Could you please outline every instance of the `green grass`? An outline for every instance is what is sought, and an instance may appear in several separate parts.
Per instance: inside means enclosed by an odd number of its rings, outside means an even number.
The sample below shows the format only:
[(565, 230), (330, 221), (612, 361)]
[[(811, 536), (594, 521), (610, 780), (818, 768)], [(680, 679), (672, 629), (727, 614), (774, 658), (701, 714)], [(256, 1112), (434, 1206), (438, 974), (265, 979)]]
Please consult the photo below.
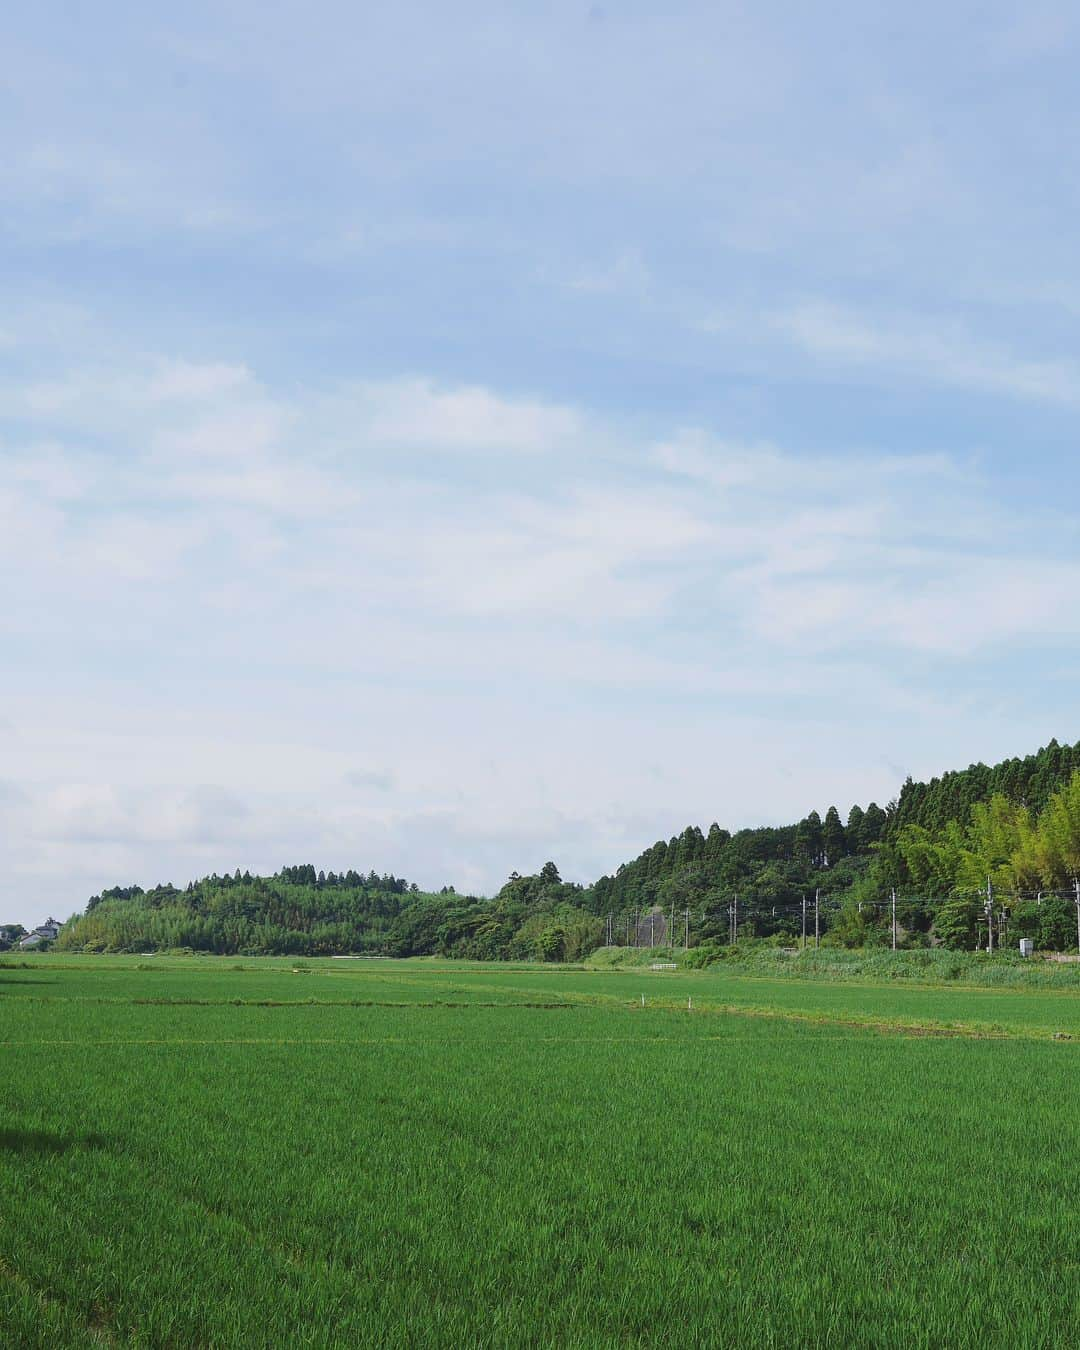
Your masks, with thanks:
[(1080, 962), (1022, 958), (1014, 949), (988, 954), (933, 948), (901, 949), (895, 952), (883, 947), (854, 950), (825, 946), (801, 950), (751, 942), (729, 947), (691, 949), (688, 953), (679, 948), (599, 948), (584, 964), (589, 969), (616, 969), (647, 968), (655, 961), (673, 962), (694, 969), (695, 959), (707, 950), (716, 959), (711, 967), (742, 973), (801, 979), (850, 981), (861, 979), (926, 984), (961, 983), (991, 987), (1080, 990)]
[(1074, 1085), (1080, 1065), (1080, 997), (1075, 991), (774, 979), (720, 968), (700, 972), (602, 971), (455, 964), (47, 957), (0, 970), (0, 1184), (0, 1342), (5, 1346), (143, 1346), (1066, 1345), (1080, 1337), (1080, 1230), (1074, 1177), (1080, 1144)]

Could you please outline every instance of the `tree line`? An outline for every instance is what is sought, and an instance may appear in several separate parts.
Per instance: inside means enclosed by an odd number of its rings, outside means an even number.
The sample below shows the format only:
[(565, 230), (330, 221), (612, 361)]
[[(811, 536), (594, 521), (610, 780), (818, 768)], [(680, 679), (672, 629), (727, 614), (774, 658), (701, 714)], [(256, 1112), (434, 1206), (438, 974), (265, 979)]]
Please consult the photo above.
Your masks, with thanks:
[(800, 938), (807, 897), (812, 897), (825, 940), (854, 946), (892, 940), (892, 895), (896, 893), (902, 943), (973, 947), (979, 940), (987, 881), (1000, 922), (1050, 948), (1076, 945), (1076, 930), (1070, 896), (1059, 894), (1080, 872), (1080, 747), (1051, 743), (1036, 754), (990, 767), (980, 764), (920, 784), (907, 780), (894, 802), (852, 807), (844, 817), (834, 804), (789, 826), (728, 831), (715, 822), (705, 831), (693, 824), (588, 886), (564, 882), (552, 861), (534, 875), (513, 874), (494, 898), (458, 895), (450, 885), (436, 893), (389, 874), (319, 871), (310, 865), (286, 867), (270, 878), (243, 873), (210, 876), (186, 886), (116, 887), (95, 896), (61, 932), (59, 947), (92, 951), (194, 950), (230, 954), (324, 955), (333, 954), (441, 955), (474, 959), (577, 960), (607, 942), (712, 944), (754, 938), (784, 942)]
[(247, 873), (207, 877), (180, 889), (168, 883), (146, 890), (138, 886), (114, 887), (90, 899), (84, 912), (64, 925), (56, 944), (59, 949), (98, 952), (189, 950), (226, 955), (335, 955), (339, 954), (440, 955), (477, 959), (576, 960), (599, 946), (600, 921), (582, 908), (583, 887), (562, 882), (554, 863), (549, 863), (534, 877), (513, 876), (494, 900), (457, 894), (451, 885), (431, 894), (400, 878), (374, 874), (318, 872), (310, 865), (286, 867), (270, 878)]

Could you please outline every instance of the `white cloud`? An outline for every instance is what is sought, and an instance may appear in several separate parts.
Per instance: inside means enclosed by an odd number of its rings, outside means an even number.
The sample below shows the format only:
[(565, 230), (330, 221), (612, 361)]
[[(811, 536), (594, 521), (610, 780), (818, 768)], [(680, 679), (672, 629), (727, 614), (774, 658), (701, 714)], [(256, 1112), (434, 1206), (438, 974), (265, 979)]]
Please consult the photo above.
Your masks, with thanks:
[[(696, 589), (738, 640), (809, 643), (822, 652), (852, 645), (855, 628), (878, 644), (967, 651), (1031, 631), (1040, 607), (1006, 606), (983, 628), (934, 618), (986, 573), (983, 537), (1013, 542), (1029, 587), (1052, 586), (1058, 560), (1022, 557), (1022, 520), (994, 502), (970, 467), (942, 456), (795, 456), (772, 446), (732, 444), (693, 430), (636, 445), (580, 411), (473, 388), (440, 390), (424, 380), (355, 383), (283, 396), (267, 390), (242, 366), (157, 360), (124, 375), (77, 373), (32, 389), (22, 412), (37, 410), (56, 436), (89, 442), (81, 449), (53, 442), (13, 456), (0, 499), (10, 527), (0, 551), (35, 566), (35, 585), (52, 600), (68, 585), (72, 605), (83, 604), (96, 586), (170, 579), (196, 604), (231, 612), (312, 605), (322, 612), (342, 600), (349, 629), (362, 608), (468, 625), (472, 621), (596, 623), (609, 628), (666, 614)], [(392, 441), (401, 446), (528, 451), (526, 459), (497, 460), (480, 480), (460, 478), (456, 464), (441, 459), (420, 478), (385, 455)], [(619, 462), (642, 480), (633, 488), (608, 462), (615, 445)], [(585, 436), (602, 450), (593, 458), (578, 445)], [(884, 611), (907, 617), (878, 624)]]
[[(616, 431), (574, 409), (468, 388), (437, 391), (427, 380), (369, 382), (276, 396), (242, 366), (161, 361), (99, 381), (89, 371), (32, 389), (25, 409), (37, 410), (56, 436), (88, 440), (82, 450), (56, 443), (14, 455), (0, 502), (11, 524), (8, 549), (38, 563), (38, 580), (70, 578), (75, 597), (92, 578), (172, 578), (187, 584), (192, 601), (219, 603), (210, 593), (255, 594), (263, 587), (290, 605), (318, 589), (387, 611), (399, 606), (445, 618), (591, 621), (609, 625), (662, 614), (686, 587), (700, 586), (722, 605), (735, 633), (810, 638), (822, 649), (850, 642), (849, 622), (904, 597), (904, 613), (938, 612), (951, 575), (968, 579), (983, 563), (981, 535), (1017, 541), (1023, 522), (996, 506), (971, 468), (941, 456), (794, 456), (775, 447), (732, 444), (689, 429), (657, 443), (620, 441)], [(500, 460), (478, 480), (460, 478), (456, 464), (440, 461), (420, 478), (384, 455), (388, 445), (528, 451), (527, 460)], [(913, 641), (910, 623), (862, 627), (881, 643)], [(612, 471), (607, 452), (617, 444), (619, 460), (643, 481), (634, 487)], [(950, 646), (980, 644), (979, 634), (963, 623), (951, 626)], [(1031, 585), (1044, 567), (1049, 582), (1057, 562), (1031, 557), (1026, 564)], [(585, 433), (603, 452), (592, 458), (578, 446)], [(1000, 622), (986, 627), (987, 641), (1007, 640)], [(331, 426), (328, 409), (356, 415)]]
[(582, 434), (583, 422), (576, 410), (529, 398), (504, 398), (481, 386), (445, 387), (423, 378), (385, 381), (359, 381), (344, 387), (332, 409), (344, 422), (343, 433), (374, 449), (408, 449), (473, 453), (517, 453), (534, 454), (564, 450)]
[[(974, 331), (971, 322), (946, 313), (897, 314), (887, 310), (865, 311), (827, 302), (810, 301), (767, 310), (746, 311), (735, 306), (713, 310), (695, 326), (724, 344), (732, 368), (791, 372), (793, 353), (798, 363), (793, 368), (803, 374), (807, 360), (818, 374), (823, 368), (878, 383), (903, 383), (917, 389), (941, 387), (1071, 409), (1080, 403), (1080, 364), (1070, 358), (1027, 354), (1013, 337), (1004, 340)], [(1054, 300), (1064, 304), (1064, 294), (1058, 291)]]
[(7, 457), (3, 473), (8, 483), (30, 491), (43, 502), (73, 502), (84, 496), (91, 489), (92, 479), (85, 466), (79, 465), (58, 443), (43, 442)]
[(461, 517), (450, 524), (437, 520), (426, 537), (410, 548), (428, 560), (422, 588), (446, 610), (472, 615), (539, 616), (607, 622), (655, 614), (670, 596), (672, 584), (649, 566), (684, 559), (709, 534), (709, 526), (686, 500), (661, 488), (638, 492), (569, 486), (542, 496), (496, 494), (474, 505), (465, 505)]
[(249, 389), (253, 383), (250, 371), (245, 366), (222, 363), (198, 363), (180, 360), (161, 362), (149, 377), (146, 386), (147, 397), (152, 402), (178, 400), (202, 400), (224, 394), (229, 395)]
[(1031, 359), (976, 338), (962, 325), (946, 318), (933, 323), (926, 319), (899, 321), (890, 317), (872, 317), (834, 306), (811, 304), (771, 315), (770, 324), (780, 336), (816, 359), (830, 363), (892, 372), (911, 379), (1034, 401), (1074, 406), (1080, 401), (1080, 367), (1071, 361)]

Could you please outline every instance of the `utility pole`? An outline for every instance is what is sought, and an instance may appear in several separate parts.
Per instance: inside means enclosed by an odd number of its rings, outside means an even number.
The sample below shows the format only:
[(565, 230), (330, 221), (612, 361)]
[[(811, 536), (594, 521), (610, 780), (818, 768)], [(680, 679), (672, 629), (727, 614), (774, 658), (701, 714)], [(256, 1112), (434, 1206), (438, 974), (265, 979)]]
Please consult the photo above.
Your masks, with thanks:
[(988, 954), (993, 954), (993, 942), (994, 938), (993, 927), (993, 896), (992, 879), (988, 875), (987, 882), (987, 894), (986, 907), (988, 926)]
[(894, 887), (891, 893), (891, 907), (892, 947), (893, 952), (897, 949), (897, 932), (896, 909), (896, 892)]
[(628, 911), (626, 918), (626, 940), (625, 944), (628, 948), (630, 944), (629, 940), (630, 926), (630, 916)]
[(688, 950), (689, 944), (689, 923), (690, 911), (688, 907), (685, 911), (684, 950)]
[(806, 903), (806, 897), (804, 893), (801, 898), (802, 916), (802, 938), (801, 945), (804, 950), (806, 946), (807, 926)]
[(613, 946), (612, 937), (612, 916), (610, 913), (607, 917), (607, 946)]
[(733, 940), (737, 945), (738, 939), (738, 898), (737, 891), (734, 895), (733, 914)]
[(1076, 900), (1077, 914), (1078, 953), (1080, 950), (1080, 879), (1074, 879), (1074, 888)]
[(814, 907), (815, 948), (819, 947), (820, 932), (819, 919), (819, 909), (820, 889), (815, 890)]

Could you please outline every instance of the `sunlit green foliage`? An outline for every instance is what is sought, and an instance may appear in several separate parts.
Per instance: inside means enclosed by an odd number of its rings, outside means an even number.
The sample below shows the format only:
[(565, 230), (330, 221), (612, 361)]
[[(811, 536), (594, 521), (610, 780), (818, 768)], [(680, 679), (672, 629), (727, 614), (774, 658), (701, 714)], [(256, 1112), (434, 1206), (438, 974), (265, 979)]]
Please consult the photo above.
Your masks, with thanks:
[(1035, 817), (1028, 807), (997, 794), (988, 801), (973, 803), (967, 822), (951, 821), (937, 834), (920, 825), (905, 825), (896, 834), (896, 848), (913, 882), (939, 895), (957, 891), (975, 892), (988, 883), (1008, 893), (1040, 886), (1048, 890), (1067, 885), (1080, 875), (1080, 772), (1050, 796), (1043, 810)]

